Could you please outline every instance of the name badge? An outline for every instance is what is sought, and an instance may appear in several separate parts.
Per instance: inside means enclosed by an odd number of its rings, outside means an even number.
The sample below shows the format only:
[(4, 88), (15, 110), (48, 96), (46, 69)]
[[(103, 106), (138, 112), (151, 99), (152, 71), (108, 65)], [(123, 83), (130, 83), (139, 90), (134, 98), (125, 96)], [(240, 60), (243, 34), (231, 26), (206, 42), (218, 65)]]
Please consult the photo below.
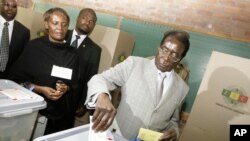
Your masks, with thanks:
[(60, 66), (53, 65), (52, 72), (51, 71), (51, 76), (53, 76), (66, 79), (71, 80), (72, 74), (72, 69), (67, 68), (63, 67), (58, 67)]

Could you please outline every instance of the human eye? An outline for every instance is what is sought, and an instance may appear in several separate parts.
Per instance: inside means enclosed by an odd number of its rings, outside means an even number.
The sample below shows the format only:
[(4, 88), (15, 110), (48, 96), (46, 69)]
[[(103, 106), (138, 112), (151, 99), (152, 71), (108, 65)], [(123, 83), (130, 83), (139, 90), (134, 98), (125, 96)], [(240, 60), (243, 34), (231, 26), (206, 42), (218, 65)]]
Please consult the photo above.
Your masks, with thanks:
[(63, 23), (62, 25), (63, 27), (67, 27), (68, 25), (68, 23)]
[(89, 20), (90, 25), (91, 24), (95, 24), (95, 21), (93, 20)]
[(82, 16), (82, 19), (84, 20), (88, 19), (84, 16)]
[(54, 25), (58, 25), (58, 21), (52, 21), (50, 22)]
[(172, 52), (171, 55), (171, 57), (176, 58), (178, 58), (178, 54), (174, 52)]
[(171, 51), (169, 49), (165, 47), (166, 48), (164, 48), (161, 50), (165, 53), (167, 53)]

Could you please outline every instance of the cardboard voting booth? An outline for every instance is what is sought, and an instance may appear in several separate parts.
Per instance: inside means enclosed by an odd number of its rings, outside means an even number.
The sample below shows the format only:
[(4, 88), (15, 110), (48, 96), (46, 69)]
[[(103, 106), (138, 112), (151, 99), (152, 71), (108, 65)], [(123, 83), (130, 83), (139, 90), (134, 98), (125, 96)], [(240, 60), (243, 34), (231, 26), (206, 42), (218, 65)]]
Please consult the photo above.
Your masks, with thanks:
[(213, 52), (212, 54), (205, 73), (200, 86), (191, 112), (188, 120), (186, 124), (180, 137), (179, 141), (229, 141), (230, 125), (237, 124), (250, 124), (250, 99), (249, 101), (250, 93), (250, 60), (248, 59), (226, 54), (217, 52)]
[(37, 116), (39, 110), (42, 109), (46, 108), (46, 103), (42, 97), (13, 82), (14, 81), (0, 79), (0, 141), (29, 141), (32, 134), (35, 123)]
[(135, 38), (127, 33), (115, 28), (108, 27), (100, 25), (96, 25), (93, 31), (90, 35), (90, 38), (94, 40), (102, 49), (101, 60), (100, 59), (99, 72), (100, 72), (104, 71), (122, 61), (129, 56), (130, 56), (133, 50), (135, 39)]
[(43, 35), (44, 31), (44, 25), (43, 14), (39, 12), (33, 10), (20, 7), (18, 7), (18, 11), (15, 19), (22, 23), (25, 26), (29, 29), (30, 29), (30, 33), (31, 35), (30, 39), (33, 39), (38, 37), (42, 35)]

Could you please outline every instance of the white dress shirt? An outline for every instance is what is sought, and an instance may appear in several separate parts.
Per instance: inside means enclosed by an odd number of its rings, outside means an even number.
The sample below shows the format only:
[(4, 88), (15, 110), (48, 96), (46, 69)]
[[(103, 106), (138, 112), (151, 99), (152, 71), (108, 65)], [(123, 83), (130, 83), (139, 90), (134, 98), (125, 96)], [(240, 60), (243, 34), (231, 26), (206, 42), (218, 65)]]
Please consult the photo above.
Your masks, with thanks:
[(78, 35), (75, 29), (74, 28), (71, 40), (71, 44), (70, 42), (71, 45), (72, 43), (76, 38), (76, 34), (77, 35), (81, 38), (78, 39), (77, 49), (86, 37), (88, 35)]
[[(9, 33), (9, 42), (11, 42), (12, 32), (13, 32), (14, 20), (10, 20), (12, 21), (8, 21), (9, 25), (8, 27)], [(4, 25), (4, 24), (6, 21), (0, 14), (0, 40), (2, 37), (2, 33)]]
[(171, 74), (173, 70), (169, 72), (162, 72), (159, 70), (158, 69), (157, 81), (159, 82), (161, 78), (159, 77), (163, 77), (159, 75), (166, 75), (163, 81), (163, 90), (162, 97), (166, 95), (167, 93), (166, 92), (169, 86), (169, 83), (168, 83), (170, 79), (171, 75), (169, 74)]

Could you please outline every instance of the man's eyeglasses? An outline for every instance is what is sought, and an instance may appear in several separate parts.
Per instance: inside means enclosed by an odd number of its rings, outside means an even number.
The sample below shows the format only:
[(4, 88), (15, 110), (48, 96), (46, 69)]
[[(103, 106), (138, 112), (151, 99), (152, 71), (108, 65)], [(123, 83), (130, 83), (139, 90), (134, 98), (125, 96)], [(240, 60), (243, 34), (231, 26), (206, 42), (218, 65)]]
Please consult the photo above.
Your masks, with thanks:
[(177, 62), (181, 60), (181, 57), (179, 57), (178, 53), (174, 52), (169, 49), (165, 47), (163, 48), (159, 47), (158, 50), (160, 55), (163, 56), (168, 56), (169, 59), (174, 62)]

